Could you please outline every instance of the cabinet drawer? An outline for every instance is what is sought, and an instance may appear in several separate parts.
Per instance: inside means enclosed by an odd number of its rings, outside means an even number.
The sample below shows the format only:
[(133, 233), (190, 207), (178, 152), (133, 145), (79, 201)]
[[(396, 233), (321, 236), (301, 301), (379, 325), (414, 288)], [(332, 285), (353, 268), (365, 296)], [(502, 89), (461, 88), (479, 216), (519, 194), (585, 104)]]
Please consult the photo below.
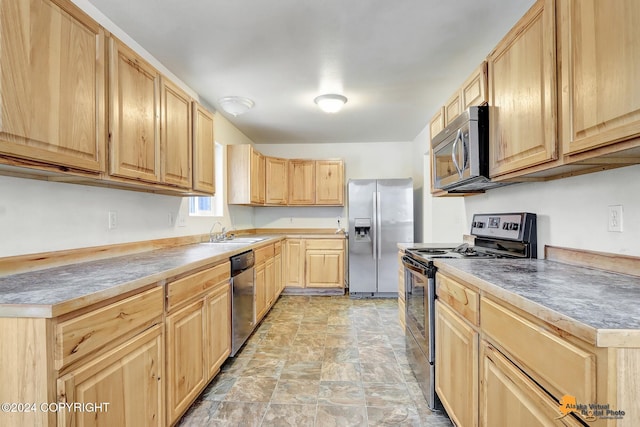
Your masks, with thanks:
[(557, 402), (492, 346), (483, 341), (481, 345), (482, 356), (481, 360), (480, 405), (480, 426), (541, 426), (539, 425), (580, 427), (584, 426), (571, 415), (560, 418), (559, 406)]
[(59, 369), (108, 344), (118, 338), (134, 331), (141, 330), (154, 324), (163, 311), (163, 289), (158, 287), (125, 299), (58, 324), (56, 328), (56, 368)]
[(344, 248), (344, 239), (306, 239), (306, 249), (329, 249), (340, 250)]
[(274, 255), (274, 245), (272, 244), (267, 246), (266, 246), (256, 250), (255, 251), (254, 256), (255, 254), (255, 264), (259, 264), (264, 262), (268, 259), (273, 257)]
[(479, 297), (477, 292), (468, 288), (457, 282), (438, 273), (436, 283), (436, 294), (441, 301), (445, 302), (463, 317), (476, 326), (479, 324)]
[(167, 285), (167, 310), (169, 311), (176, 307), (182, 303), (191, 299), (211, 289), (221, 282), (229, 280), (230, 276), (230, 262), (225, 262), (214, 267), (188, 276), (175, 281)]
[(571, 395), (576, 397), (578, 402), (596, 402), (595, 389), (595, 356), (556, 336), (505, 308), (483, 297), (480, 302), (480, 307), (482, 330), (510, 355), (512, 359), (524, 369), (526, 373), (537, 381), (558, 399), (565, 395)]

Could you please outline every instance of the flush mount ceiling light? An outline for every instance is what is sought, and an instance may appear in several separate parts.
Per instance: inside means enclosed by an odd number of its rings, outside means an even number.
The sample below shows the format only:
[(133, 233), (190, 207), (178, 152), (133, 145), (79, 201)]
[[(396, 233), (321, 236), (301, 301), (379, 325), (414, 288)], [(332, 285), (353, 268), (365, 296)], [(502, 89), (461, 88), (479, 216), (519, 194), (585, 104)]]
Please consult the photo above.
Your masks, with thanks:
[(341, 110), (344, 105), (347, 101), (347, 99), (345, 96), (337, 94), (325, 94), (319, 96), (314, 99), (314, 101), (319, 107), (322, 111), (329, 113), (335, 113)]
[(239, 115), (243, 114), (250, 110), (254, 106), (254, 102), (250, 99), (244, 97), (236, 96), (230, 96), (222, 98), (218, 101), (222, 109), (235, 117)]

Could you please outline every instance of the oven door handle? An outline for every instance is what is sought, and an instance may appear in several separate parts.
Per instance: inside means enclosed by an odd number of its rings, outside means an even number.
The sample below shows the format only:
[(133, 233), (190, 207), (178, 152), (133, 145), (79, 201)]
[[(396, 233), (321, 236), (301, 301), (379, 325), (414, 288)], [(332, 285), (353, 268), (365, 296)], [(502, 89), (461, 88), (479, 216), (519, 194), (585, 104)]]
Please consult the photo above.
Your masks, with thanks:
[(422, 268), (416, 265), (415, 264), (409, 257), (405, 255), (402, 259), (403, 266), (407, 269), (423, 276), (427, 276), (427, 270), (426, 268)]

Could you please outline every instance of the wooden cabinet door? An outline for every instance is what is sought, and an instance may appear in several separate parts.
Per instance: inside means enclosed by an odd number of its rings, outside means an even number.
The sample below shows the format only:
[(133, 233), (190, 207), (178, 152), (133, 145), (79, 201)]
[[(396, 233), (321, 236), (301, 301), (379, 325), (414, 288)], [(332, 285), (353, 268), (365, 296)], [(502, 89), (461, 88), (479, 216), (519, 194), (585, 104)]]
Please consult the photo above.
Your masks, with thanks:
[(274, 258), (271, 258), (266, 261), (265, 266), (265, 274), (266, 304), (267, 308), (271, 307), (275, 301), (276, 293), (276, 286), (275, 269)]
[(640, 59), (640, 27), (637, 20), (640, 15), (640, 3), (635, 0), (620, 0), (613, 2), (605, 2), (594, 0), (565, 0), (559, 2), (560, 52), (562, 65), (561, 74), (562, 99), (561, 125), (564, 154), (572, 154), (639, 136), (640, 132), (640, 85), (639, 81)]
[(160, 182), (160, 124), (159, 72), (120, 41), (110, 38), (109, 74), (110, 78), (109, 93), (110, 109), (110, 139), (109, 143), (110, 163), (109, 171), (111, 175), (151, 182)]
[(255, 296), (254, 311), (256, 314), (256, 324), (258, 323), (265, 313), (267, 309), (267, 291), (266, 287), (267, 283), (266, 274), (266, 263), (262, 263), (255, 266)]
[(283, 266), (284, 278), (284, 286), (289, 287), (304, 287), (305, 278), (304, 273), (305, 254), (304, 245), (304, 239), (286, 239), (284, 247), (284, 262)]
[(442, 106), (438, 111), (432, 118), (430, 122), (430, 140), (441, 131), (445, 128), (445, 110)]
[(444, 119), (444, 123), (445, 127), (449, 125), (452, 121), (460, 115), (462, 111), (462, 103), (460, 91), (456, 91), (456, 92), (446, 103), (444, 107), (444, 113), (445, 111)]
[(231, 352), (231, 289), (230, 284), (227, 280), (223, 285), (219, 287), (207, 297), (205, 302), (206, 308), (206, 335), (207, 349), (206, 353), (207, 363), (207, 379), (211, 379), (218, 371)]
[(551, 161), (558, 157), (557, 135), (556, 90), (555, 0), (538, 0), (534, 5), (498, 45), (488, 58), (490, 122), (490, 175), (494, 177)]
[(557, 419), (560, 415), (558, 403), (546, 394), (544, 390), (535, 383), (492, 346), (484, 342), (482, 346), (480, 408), (480, 426), (484, 427), (505, 426), (522, 426), (541, 427), (561, 425), (578, 427), (582, 425), (570, 415)]
[(192, 109), (189, 95), (163, 76), (161, 80), (161, 128), (160, 147), (161, 169), (161, 182), (167, 184), (189, 189), (192, 181)]
[(45, 0), (21, 1), (0, 2), (0, 26), (2, 33), (0, 40), (0, 132), (0, 154), (1, 154), (94, 172), (105, 172), (106, 147), (105, 50), (105, 34), (103, 28), (69, 2), (57, 3)]
[(344, 165), (342, 160), (320, 160), (315, 162), (315, 182), (316, 186), (315, 195), (315, 205), (344, 205)]
[(284, 288), (283, 272), (282, 259), (282, 254), (277, 254), (274, 258), (275, 281), (276, 295), (276, 300)]
[(92, 403), (108, 402), (108, 406), (99, 411), (88, 412), (63, 410), (58, 412), (58, 425), (67, 427), (104, 426), (164, 426), (162, 382), (163, 374), (162, 370), (163, 364), (162, 325), (156, 325), (117, 347), (77, 367), (57, 381), (58, 402), (71, 403), (77, 402)]
[(255, 150), (251, 149), (250, 170), (250, 202), (256, 204), (265, 204), (265, 159), (263, 155)]
[(487, 64), (484, 60), (482, 63), (463, 84), (461, 88), (461, 104), (463, 112), (472, 106), (479, 106), (487, 103)]
[(167, 367), (166, 373), (167, 379), (166, 405), (168, 424), (173, 423), (192, 403), (206, 383), (206, 376), (204, 359), (205, 345), (204, 341), (205, 315), (204, 299), (202, 299), (166, 317), (166, 333)]
[(305, 283), (306, 287), (344, 287), (344, 250), (316, 249), (306, 249), (305, 267), (306, 271)]
[(287, 205), (288, 185), (288, 163), (286, 159), (269, 157), (265, 157), (266, 169), (266, 195), (265, 199), (266, 204)]
[(473, 427), (478, 425), (478, 340), (479, 334), (465, 321), (447, 306), (436, 300), (435, 322), (436, 354), (437, 365), (436, 372), (436, 391), (449, 415), (456, 425)]
[(289, 205), (311, 205), (315, 204), (315, 164), (313, 160), (289, 160), (289, 167), (288, 181), (289, 188), (288, 201)]
[(214, 115), (198, 103), (194, 101), (193, 106), (193, 158), (192, 162), (193, 168), (193, 190), (210, 195), (215, 195), (215, 150), (214, 127)]

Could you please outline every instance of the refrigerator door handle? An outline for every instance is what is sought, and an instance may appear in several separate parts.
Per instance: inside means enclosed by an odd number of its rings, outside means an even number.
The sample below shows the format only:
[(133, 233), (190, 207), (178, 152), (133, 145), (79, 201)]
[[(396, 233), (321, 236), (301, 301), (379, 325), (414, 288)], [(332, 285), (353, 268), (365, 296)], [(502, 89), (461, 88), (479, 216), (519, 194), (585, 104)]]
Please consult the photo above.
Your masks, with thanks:
[(372, 192), (373, 214), (373, 223), (371, 240), (372, 242), (372, 255), (373, 259), (376, 259), (377, 247), (377, 235), (378, 233), (376, 220), (377, 216), (377, 212), (376, 208), (377, 204), (376, 192)]
[(378, 260), (382, 258), (382, 238), (381, 234), (382, 226), (380, 206), (381, 204), (380, 197), (381, 199), (381, 193), (377, 191), (376, 196), (376, 218), (377, 222), (376, 227), (376, 231), (377, 249), (378, 251), (377, 256)]

